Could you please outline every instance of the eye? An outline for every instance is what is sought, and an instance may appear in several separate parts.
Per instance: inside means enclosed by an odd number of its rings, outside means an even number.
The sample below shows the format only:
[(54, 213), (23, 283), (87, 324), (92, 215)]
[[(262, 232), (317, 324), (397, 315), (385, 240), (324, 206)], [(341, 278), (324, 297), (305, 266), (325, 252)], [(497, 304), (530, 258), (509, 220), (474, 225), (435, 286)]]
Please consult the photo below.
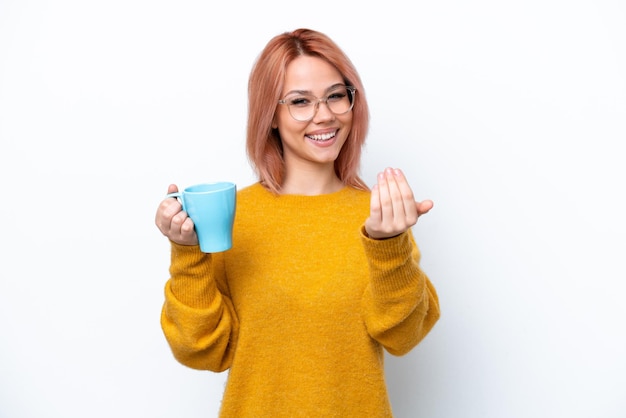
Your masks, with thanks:
[(340, 101), (346, 98), (347, 94), (345, 90), (339, 90), (341, 91), (336, 91), (331, 93), (327, 96), (327, 100), (331, 102), (335, 102)]
[(310, 105), (312, 101), (309, 97), (303, 96), (295, 96), (297, 97), (289, 98), (288, 100), (288, 104), (292, 106), (301, 107), (305, 107)]

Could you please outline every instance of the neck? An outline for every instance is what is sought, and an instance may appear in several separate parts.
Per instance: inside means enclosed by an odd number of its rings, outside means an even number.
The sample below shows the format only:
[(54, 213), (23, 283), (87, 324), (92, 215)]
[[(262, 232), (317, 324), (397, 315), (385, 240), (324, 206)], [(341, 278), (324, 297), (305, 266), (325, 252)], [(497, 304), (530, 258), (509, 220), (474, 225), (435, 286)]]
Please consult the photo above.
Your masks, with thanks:
[(329, 169), (321, 170), (302, 170), (298, 171), (292, 170), (288, 170), (286, 174), (285, 179), (281, 188), (281, 194), (291, 194), (306, 195), (310, 196), (333, 193), (342, 189), (345, 185), (337, 176), (334, 171), (334, 166)]

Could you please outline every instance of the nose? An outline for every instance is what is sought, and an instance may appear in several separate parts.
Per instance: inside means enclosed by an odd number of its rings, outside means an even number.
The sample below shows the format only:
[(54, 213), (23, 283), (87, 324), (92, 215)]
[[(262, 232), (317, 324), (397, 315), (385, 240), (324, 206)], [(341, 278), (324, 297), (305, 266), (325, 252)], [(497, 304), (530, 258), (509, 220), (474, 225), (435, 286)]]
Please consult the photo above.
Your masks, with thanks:
[(334, 113), (330, 109), (326, 100), (326, 97), (322, 99), (318, 99), (316, 103), (315, 112), (313, 120), (316, 122), (320, 122), (329, 120), (333, 120), (335, 117)]

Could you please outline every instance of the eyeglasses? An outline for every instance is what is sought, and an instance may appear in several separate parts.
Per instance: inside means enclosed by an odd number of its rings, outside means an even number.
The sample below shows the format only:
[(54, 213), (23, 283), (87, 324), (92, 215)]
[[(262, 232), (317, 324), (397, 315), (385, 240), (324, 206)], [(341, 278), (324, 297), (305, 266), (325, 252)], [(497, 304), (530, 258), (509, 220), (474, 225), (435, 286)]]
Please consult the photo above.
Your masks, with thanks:
[(325, 103), (329, 110), (335, 115), (341, 115), (350, 111), (353, 107), (356, 88), (351, 86), (345, 86), (341, 85), (334, 88), (324, 97), (318, 98), (312, 95), (294, 93), (278, 101), (279, 104), (287, 105), (290, 115), (297, 121), (306, 122), (312, 120), (317, 112), (320, 103)]

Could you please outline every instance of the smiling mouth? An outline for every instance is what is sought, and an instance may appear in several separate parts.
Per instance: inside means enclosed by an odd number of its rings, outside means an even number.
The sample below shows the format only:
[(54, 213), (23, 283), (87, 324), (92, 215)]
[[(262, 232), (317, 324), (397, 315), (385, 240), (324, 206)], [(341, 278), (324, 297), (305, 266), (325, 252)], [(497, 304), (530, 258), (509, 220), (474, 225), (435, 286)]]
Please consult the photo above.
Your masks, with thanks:
[(334, 132), (318, 135), (305, 135), (310, 139), (319, 142), (325, 142), (335, 137), (338, 131), (334, 131)]

